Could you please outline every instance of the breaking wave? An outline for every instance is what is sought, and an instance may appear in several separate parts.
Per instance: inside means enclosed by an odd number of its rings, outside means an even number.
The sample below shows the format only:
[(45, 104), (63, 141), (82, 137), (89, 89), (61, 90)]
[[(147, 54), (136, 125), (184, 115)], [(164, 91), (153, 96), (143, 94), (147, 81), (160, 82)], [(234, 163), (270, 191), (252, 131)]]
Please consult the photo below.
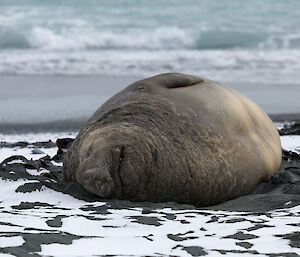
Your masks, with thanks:
[(71, 1), (47, 0), (43, 1), (3, 0), (0, 4), (0, 74), (61, 74), (150, 75), (162, 72), (178, 71), (206, 75), (216, 79), (231, 74), (233, 81), (243, 78), (270, 82), (276, 80), (298, 80), (298, 71), (300, 64), (300, 35), (299, 31), (300, 21), (298, 13), (300, 2), (292, 0), (283, 1), (261, 0), (254, 0), (246, 5), (239, 1), (204, 0), (200, 1), (186, 0), (175, 0), (171, 1), (155, 0), (142, 2), (138, 0), (94, 1), (75, 0)]

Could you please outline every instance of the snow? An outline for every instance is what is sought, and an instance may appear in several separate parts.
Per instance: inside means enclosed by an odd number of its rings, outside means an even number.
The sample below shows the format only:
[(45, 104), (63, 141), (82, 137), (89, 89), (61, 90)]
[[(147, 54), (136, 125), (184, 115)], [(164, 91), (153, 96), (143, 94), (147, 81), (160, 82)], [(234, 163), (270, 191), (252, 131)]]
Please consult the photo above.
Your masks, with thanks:
[[(291, 247), (289, 239), (284, 239), (278, 235), (294, 233), (300, 231), (299, 227), (290, 225), (299, 223), (300, 206), (272, 211), (266, 214), (257, 214), (241, 212), (232, 212), (190, 209), (176, 210), (170, 208), (154, 209), (150, 214), (142, 214), (142, 208), (124, 208), (120, 209), (108, 208), (108, 213), (99, 213), (90, 208), (102, 208), (107, 202), (86, 202), (45, 187), (38, 191), (27, 193), (16, 192), (17, 188), (29, 180), (22, 179), (11, 181), (0, 179), (0, 248), (22, 246), (26, 239), (25, 234), (39, 235), (39, 233), (46, 233), (75, 238), (69, 243), (58, 242), (48, 243), (41, 243), (41, 249), (35, 253), (45, 256), (90, 256), (94, 255), (151, 256), (171, 255), (184, 256), (191, 256), (188, 250), (192, 247), (202, 248), (210, 256), (240, 256), (242, 251), (244, 256), (254, 256), (250, 251), (257, 251), (256, 256), (265, 256), (265, 254), (288, 253), (300, 254), (300, 248)], [(53, 140), (64, 137), (75, 137), (76, 133), (49, 133), (14, 135), (6, 135), (0, 134), (0, 141), (12, 142), (23, 141), (35, 142)], [(0, 162), (13, 154), (22, 155), (29, 159), (40, 159), (43, 155), (31, 154), (32, 149), (19, 147), (9, 148), (0, 148)], [(287, 150), (297, 152), (300, 145), (300, 136), (281, 136), (282, 147)], [(27, 209), (17, 208), (22, 202), (35, 203), (44, 203), (44, 205), (37, 205)], [(242, 232), (246, 235), (250, 234), (252, 238), (242, 240), (231, 237), (238, 232)], [(50, 156), (55, 155), (57, 148), (38, 148)], [(158, 221), (156, 225), (139, 222), (138, 217)], [(244, 241), (253, 245), (248, 250), (238, 244)], [(59, 218), (61, 224), (53, 225), (49, 222)], [(261, 223), (265, 226), (254, 230), (249, 229)], [(35, 175), (43, 171), (26, 170)], [(3, 256), (11, 256), (5, 252), (1, 256)], [(167, 215), (172, 215), (172, 219)]]
[(296, 152), (296, 153), (300, 154), (300, 136), (292, 135), (288, 135), (286, 136), (282, 136), (280, 137), (281, 141), (282, 148), (288, 151)]
[(11, 237), (0, 237), (0, 247), (3, 248), (8, 247), (19, 246), (23, 245), (24, 241), (25, 242), (23, 238), (20, 236), (13, 236)]
[(0, 142), (14, 143), (17, 142), (30, 142), (28, 143), (37, 142), (46, 142), (50, 140), (54, 142), (59, 138), (64, 138), (68, 137), (71, 138), (75, 138), (77, 134), (77, 132), (69, 131), (65, 131), (67, 132), (54, 132), (34, 133), (30, 133), (10, 134), (1, 134), (0, 132)]

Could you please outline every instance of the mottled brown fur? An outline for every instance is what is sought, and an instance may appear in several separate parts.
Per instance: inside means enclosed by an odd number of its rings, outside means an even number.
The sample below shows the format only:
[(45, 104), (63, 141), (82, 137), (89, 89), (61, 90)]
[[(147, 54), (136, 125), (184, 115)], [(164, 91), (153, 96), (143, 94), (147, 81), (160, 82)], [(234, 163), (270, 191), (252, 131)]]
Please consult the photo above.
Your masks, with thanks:
[(160, 202), (171, 201), (194, 204), (200, 206), (212, 205), (247, 194), (259, 183), (268, 179), (279, 168), (281, 160), (281, 150), (278, 132), (270, 119), (255, 103), (236, 91), (204, 78), (180, 74), (164, 74), (135, 82), (114, 96), (101, 106), (91, 118), (88, 124), (79, 134), (67, 154), (63, 167), (64, 179), (78, 182), (87, 190), (105, 198), (129, 199), (135, 201), (149, 201)]

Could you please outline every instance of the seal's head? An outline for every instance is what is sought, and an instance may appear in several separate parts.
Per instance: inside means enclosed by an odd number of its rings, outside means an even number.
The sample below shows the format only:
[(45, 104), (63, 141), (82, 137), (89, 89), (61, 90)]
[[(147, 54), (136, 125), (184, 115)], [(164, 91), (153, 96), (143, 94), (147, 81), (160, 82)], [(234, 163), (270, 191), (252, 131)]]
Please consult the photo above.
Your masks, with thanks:
[(78, 152), (79, 163), (76, 174), (75, 180), (81, 184), (86, 190), (95, 194), (103, 198), (119, 198), (134, 199), (136, 195), (143, 195), (139, 192), (143, 191), (141, 180), (145, 180), (145, 171), (147, 171), (147, 162), (151, 162), (151, 156), (145, 157), (148, 152), (145, 140), (137, 139), (142, 133), (133, 128), (129, 128), (126, 124), (120, 124), (116, 126), (109, 125), (88, 133), (82, 140)]

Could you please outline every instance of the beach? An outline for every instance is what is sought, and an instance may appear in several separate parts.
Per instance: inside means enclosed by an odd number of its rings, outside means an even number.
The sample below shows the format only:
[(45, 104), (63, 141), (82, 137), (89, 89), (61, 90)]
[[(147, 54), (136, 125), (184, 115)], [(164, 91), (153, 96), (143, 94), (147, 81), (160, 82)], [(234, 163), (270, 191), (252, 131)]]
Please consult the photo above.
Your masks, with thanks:
[[(61, 182), (62, 155), (67, 149), (60, 150), (55, 142), (61, 139), (73, 140), (92, 114), (108, 99), (131, 83), (144, 78), (140, 76), (119, 76), (82, 75), (78, 76), (28, 75), (0, 76), (0, 82), (2, 91), (0, 105), (0, 181), (1, 185), (0, 220), (0, 252), (6, 256), (31, 256), (31, 252), (39, 256), (82, 256), (91, 255), (136, 256), (153, 255), (200, 256), (204, 255), (219, 256), (251, 255), (272, 256), (279, 254), (283, 256), (300, 255), (299, 244), (299, 227), (300, 199), (299, 195), (300, 145), (300, 135), (281, 135), (281, 145), (285, 151), (280, 170), (273, 176), (269, 182), (260, 184), (251, 194), (214, 206), (199, 208), (194, 206), (174, 203), (139, 203), (126, 201), (98, 199), (84, 191), (78, 184)], [(300, 120), (298, 95), (300, 95), (300, 87), (292, 84), (282, 85), (230, 82), (222, 83), (245, 94), (269, 113), (279, 130)]]
[[(1, 103), (0, 164), (1, 201), (0, 206), (0, 251), (5, 256), (29, 256), (33, 253), (38, 256), (82, 256), (91, 255), (136, 256), (153, 255), (200, 256), (204, 255), (219, 256), (251, 255), (272, 256), (276, 255), (287, 256), (300, 254), (299, 246), (299, 214), (300, 198), (298, 192), (300, 161), (300, 135), (281, 135), (281, 145), (285, 151), (281, 169), (267, 183), (263, 183), (251, 194), (214, 206), (200, 208), (190, 205), (171, 203), (138, 203), (126, 201), (98, 199), (84, 191), (78, 184), (62, 182), (58, 179), (61, 173), (63, 155), (67, 149), (60, 149), (56, 143), (60, 139), (70, 140), (74, 139), (89, 117), (101, 104), (114, 94), (139, 78), (132, 77), (70, 76), (37, 76), (0, 76), (3, 92)], [(257, 100), (261, 107), (268, 109), (279, 130), (299, 119), (297, 97), (293, 85), (287, 86), (288, 91), (273, 86), (231, 83), (232, 87)]]
[[(0, 157), (0, 192), (1, 196), (0, 209), (0, 250), (3, 256), (67, 256), (107, 255), (120, 256), (128, 255), (137, 256), (151, 255), (200, 256), (204, 255), (219, 256), (251, 255), (260, 256), (296, 256), (300, 254), (299, 245), (299, 212), (300, 196), (296, 193), (299, 189), (300, 149), (300, 136), (294, 135), (281, 136), (282, 148), (290, 152), (284, 152), (282, 167), (268, 183), (262, 183), (253, 193), (216, 206), (200, 208), (187, 204), (166, 203), (134, 202), (115, 200), (98, 199), (86, 192), (76, 183), (61, 183), (53, 174), (60, 174), (65, 143), (55, 144), (57, 140), (63, 138), (68, 142), (76, 137), (78, 131), (64, 128), (64, 132), (55, 130), (48, 131), (20, 132), (0, 135), (1, 140)], [(283, 127), (283, 123), (278, 123), (278, 127)]]
[[(102, 75), (68, 76), (38, 75), (18, 75), (16, 76), (8, 75), (0, 77), (1, 90), (0, 103), (0, 126), (2, 133), (11, 133), (15, 131), (26, 131), (79, 130), (93, 113), (107, 100), (112, 96), (123, 89), (130, 84), (146, 77), (140, 76), (100, 76)], [(276, 121), (288, 121), (299, 120), (300, 104), (299, 100), (300, 90), (300, 84), (263, 84), (256, 83), (221, 81), (222, 84), (235, 89), (247, 96), (256, 103)]]
[[(199, 0), (150, 1), (130, 0), (100, 1), (88, 0), (47, 0), (43, 1), (29, 0), (1, 0), (0, 8), (0, 256), (221, 256), (300, 256), (300, 100), (300, 51), (299, 16), (300, 2), (296, 0), (277, 1), (267, 0), (239, 1)], [(111, 97), (136, 81), (162, 73), (180, 73), (202, 76), (237, 90), (258, 104), (270, 117), (279, 131), (282, 150), (282, 162), (278, 171), (248, 194), (213, 206), (202, 207), (172, 202), (163, 203), (141, 202), (113, 199), (103, 199), (89, 193), (77, 183), (62, 180), (63, 159), (73, 141), (95, 111)]]

